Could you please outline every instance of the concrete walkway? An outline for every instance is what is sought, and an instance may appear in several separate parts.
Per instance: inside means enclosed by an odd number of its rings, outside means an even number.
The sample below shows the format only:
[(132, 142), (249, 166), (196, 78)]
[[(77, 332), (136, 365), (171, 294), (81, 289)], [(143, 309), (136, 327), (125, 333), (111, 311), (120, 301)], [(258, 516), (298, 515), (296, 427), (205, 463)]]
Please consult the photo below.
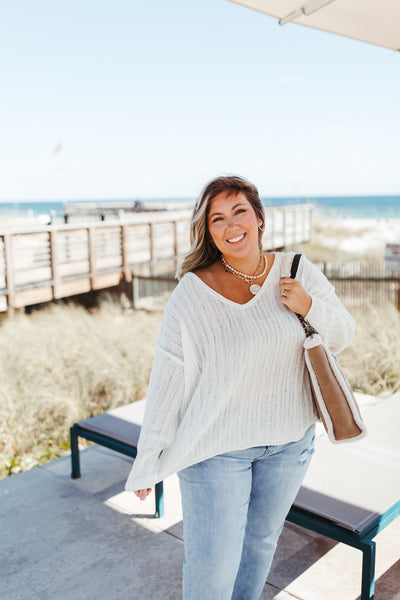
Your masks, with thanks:
[[(154, 501), (153, 494), (142, 504), (133, 494), (122, 491), (130, 468), (130, 459), (99, 446), (92, 446), (81, 453), (82, 478), (74, 481), (70, 477), (70, 457), (62, 458), (0, 482), (0, 599), (9, 600), (179, 600), (181, 596), (181, 566), (183, 558), (183, 532), (178, 480), (175, 475), (165, 481), (165, 518), (153, 519)], [(274, 562), (261, 600), (357, 600), (360, 594), (361, 552), (290, 524), (285, 524)], [(377, 537), (376, 600), (400, 600), (400, 519), (396, 519)]]

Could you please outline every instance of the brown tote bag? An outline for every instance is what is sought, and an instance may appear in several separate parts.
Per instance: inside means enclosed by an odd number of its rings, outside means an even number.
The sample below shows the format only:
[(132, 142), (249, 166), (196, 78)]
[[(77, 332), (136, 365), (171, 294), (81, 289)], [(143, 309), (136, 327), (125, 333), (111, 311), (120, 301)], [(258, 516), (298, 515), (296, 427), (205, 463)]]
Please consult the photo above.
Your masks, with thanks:
[[(335, 444), (360, 440), (368, 434), (356, 400), (348, 380), (336, 358), (323, 341), (321, 337), (301, 315), (296, 314), (305, 331), (306, 338), (303, 344), (306, 364), (310, 378), (313, 397), (317, 411), (331, 442)], [(296, 254), (293, 259), (290, 278), (295, 279), (301, 254)]]

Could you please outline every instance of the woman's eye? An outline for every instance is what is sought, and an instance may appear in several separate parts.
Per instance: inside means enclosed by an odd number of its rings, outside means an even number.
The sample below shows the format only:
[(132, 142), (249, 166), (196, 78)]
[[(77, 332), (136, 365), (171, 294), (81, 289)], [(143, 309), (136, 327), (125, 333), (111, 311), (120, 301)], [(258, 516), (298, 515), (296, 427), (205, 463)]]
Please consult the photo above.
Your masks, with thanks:
[[(212, 218), (211, 223), (213, 224), (219, 221), (222, 221), (223, 219), (223, 217), (221, 216), (217, 216), (219, 217)], [(247, 209), (242, 208), (240, 209), (235, 210), (234, 215), (238, 215), (238, 214), (246, 212)]]

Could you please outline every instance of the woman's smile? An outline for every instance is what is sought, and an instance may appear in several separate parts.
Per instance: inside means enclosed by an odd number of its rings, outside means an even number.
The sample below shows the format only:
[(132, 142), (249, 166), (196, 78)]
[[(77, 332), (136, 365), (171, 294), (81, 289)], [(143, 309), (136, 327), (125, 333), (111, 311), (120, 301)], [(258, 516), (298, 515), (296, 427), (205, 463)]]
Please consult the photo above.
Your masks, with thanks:
[(244, 233), (234, 238), (227, 239), (226, 241), (231, 244), (236, 243), (237, 243), (243, 240), (246, 235), (246, 233)]

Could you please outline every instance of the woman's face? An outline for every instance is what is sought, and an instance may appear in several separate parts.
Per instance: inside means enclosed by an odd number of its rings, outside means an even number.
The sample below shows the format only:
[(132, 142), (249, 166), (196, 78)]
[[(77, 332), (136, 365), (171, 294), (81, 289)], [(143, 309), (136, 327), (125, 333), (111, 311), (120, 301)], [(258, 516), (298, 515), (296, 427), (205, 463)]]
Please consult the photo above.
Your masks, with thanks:
[(216, 246), (226, 259), (230, 257), (238, 259), (242, 259), (259, 252), (258, 235), (258, 226), (263, 223), (257, 216), (251, 204), (247, 199), (244, 193), (233, 194), (228, 192), (222, 192), (213, 199), (210, 206), (207, 222), (209, 232)]

